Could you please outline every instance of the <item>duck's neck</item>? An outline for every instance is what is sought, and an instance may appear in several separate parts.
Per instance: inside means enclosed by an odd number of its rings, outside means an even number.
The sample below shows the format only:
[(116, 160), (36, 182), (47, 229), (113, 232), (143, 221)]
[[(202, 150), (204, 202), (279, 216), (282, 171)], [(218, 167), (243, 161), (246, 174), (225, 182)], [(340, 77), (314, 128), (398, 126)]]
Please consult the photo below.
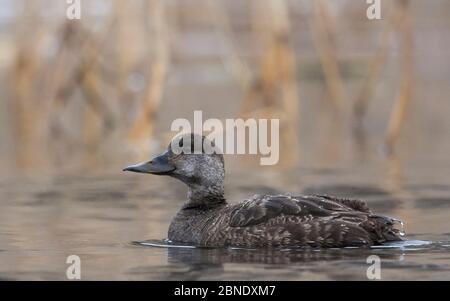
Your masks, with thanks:
[(188, 201), (184, 207), (185, 209), (192, 208), (214, 208), (221, 205), (225, 204), (226, 202), (224, 195), (224, 188), (223, 184), (206, 185), (192, 184), (188, 186)]

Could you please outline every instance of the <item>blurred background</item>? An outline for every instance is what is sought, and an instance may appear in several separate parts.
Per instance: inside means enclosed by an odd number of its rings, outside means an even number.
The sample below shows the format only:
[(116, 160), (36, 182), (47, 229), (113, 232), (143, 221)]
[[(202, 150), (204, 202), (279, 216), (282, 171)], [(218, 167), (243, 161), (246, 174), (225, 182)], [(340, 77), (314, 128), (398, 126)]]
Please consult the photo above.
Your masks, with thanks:
[(448, 133), (450, 61), (448, 53), (449, 35), (448, 1), (383, 1), (382, 20), (369, 20), (366, 16), (367, 4), (363, 1), (302, 1), (227, 1), (199, 0), (177, 1), (104, 0), (82, 1), (82, 20), (68, 20), (66, 14), (67, 4), (63, 1), (19, 1), (1, 0), (0, 27), (1, 124), (0, 157), (6, 171), (49, 172), (87, 172), (100, 166), (114, 170), (126, 154), (137, 153), (146, 158), (171, 140), (170, 125), (175, 118), (193, 119), (193, 110), (203, 110), (206, 118), (281, 118), (283, 163), (291, 167), (299, 163), (328, 166), (348, 161), (366, 161), (369, 157), (394, 153), (406, 158), (432, 160), (445, 157), (449, 152)]
[[(90, 258), (103, 268), (112, 261), (121, 267), (118, 278), (128, 278), (135, 250), (114, 249), (112, 258), (107, 256), (111, 241), (126, 243), (132, 239), (164, 238), (168, 222), (181, 203), (166, 201), (184, 198), (185, 190), (173, 180), (122, 174), (121, 167), (147, 159), (165, 148), (173, 134), (169, 126), (175, 118), (193, 119), (193, 110), (202, 110), (205, 118), (279, 118), (281, 122), (280, 164), (261, 167), (255, 156), (227, 156), (227, 195), (233, 201), (241, 200), (254, 193), (317, 192), (365, 198), (375, 210), (396, 216), (406, 221), (408, 233), (435, 237), (449, 232), (450, 176), (449, 156), (450, 150), (450, 0), (411, 0), (381, 1), (381, 21), (366, 18), (367, 1), (347, 0), (182, 0), (81, 0), (81, 20), (67, 20), (67, 1), (45, 0), (0, 0), (0, 190), (2, 197), (0, 248), (5, 248), (10, 264), (0, 270), (4, 277), (58, 278), (59, 272), (52, 270), (42, 274), (43, 265), (54, 266), (52, 252), (79, 252)], [(94, 278), (110, 277), (97, 269), (89, 274)], [(43, 251), (39, 260), (28, 253), (30, 249)], [(165, 278), (171, 265), (157, 268)], [(146, 263), (153, 266), (163, 260), (159, 257)], [(337, 267), (330, 277), (340, 273)]]

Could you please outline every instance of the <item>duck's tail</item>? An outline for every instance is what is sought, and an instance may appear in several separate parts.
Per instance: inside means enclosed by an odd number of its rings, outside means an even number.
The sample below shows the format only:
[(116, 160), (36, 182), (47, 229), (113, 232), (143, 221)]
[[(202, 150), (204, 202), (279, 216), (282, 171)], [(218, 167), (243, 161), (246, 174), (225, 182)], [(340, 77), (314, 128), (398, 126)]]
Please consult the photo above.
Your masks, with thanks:
[(376, 244), (381, 244), (385, 242), (394, 241), (401, 241), (405, 235), (403, 227), (403, 222), (397, 219), (392, 218), (385, 216), (371, 214), (366, 221), (361, 224), (361, 225), (369, 234), (372, 240)]

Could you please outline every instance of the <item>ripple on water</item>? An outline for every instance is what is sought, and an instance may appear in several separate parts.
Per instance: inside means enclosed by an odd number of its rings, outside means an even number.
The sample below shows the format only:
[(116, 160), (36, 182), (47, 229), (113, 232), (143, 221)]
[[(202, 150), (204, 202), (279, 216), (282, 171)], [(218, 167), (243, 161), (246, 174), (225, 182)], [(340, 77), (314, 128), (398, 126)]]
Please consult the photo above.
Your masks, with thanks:
[[(418, 250), (447, 249), (450, 251), (450, 242), (436, 242), (424, 240), (403, 240), (405, 241), (391, 242), (380, 245), (369, 247), (372, 249), (386, 249), (409, 250), (414, 251)], [(163, 240), (151, 240), (139, 241), (131, 242), (135, 245), (148, 247), (163, 248), (173, 248), (196, 249), (212, 249), (187, 244), (175, 243), (167, 239)], [(279, 250), (286, 251), (304, 249), (302, 248), (292, 248), (288, 249), (284, 248), (280, 248)], [(354, 247), (345, 247), (344, 249), (348, 250), (353, 249), (366, 249), (368, 248)], [(255, 250), (259, 249), (245, 248), (227, 248), (230, 249), (236, 249)], [(316, 250), (322, 250), (321, 248)], [(335, 249), (340, 249), (338, 248), (332, 248)]]
[(380, 245), (375, 246), (371, 246), (372, 249), (399, 249), (414, 250), (418, 250), (430, 248), (434, 243), (432, 241), (420, 240), (407, 240), (403, 241), (391, 242)]
[(174, 243), (171, 241), (167, 239), (163, 240), (154, 240), (136, 241), (132, 242), (132, 244), (142, 246), (160, 248), (179, 248), (190, 249), (194, 249), (198, 248), (198, 247), (191, 245), (186, 244)]

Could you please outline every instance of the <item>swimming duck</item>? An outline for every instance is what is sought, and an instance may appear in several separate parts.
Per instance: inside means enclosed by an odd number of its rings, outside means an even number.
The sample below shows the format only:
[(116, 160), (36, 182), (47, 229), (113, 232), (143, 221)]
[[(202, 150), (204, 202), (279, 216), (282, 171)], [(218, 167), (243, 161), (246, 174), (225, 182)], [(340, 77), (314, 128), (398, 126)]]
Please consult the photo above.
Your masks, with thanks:
[[(195, 153), (195, 141), (201, 140), (201, 147), (207, 138), (194, 134), (184, 134), (172, 141), (165, 152), (148, 162), (127, 167), (124, 171), (170, 176), (179, 180), (186, 184), (188, 188), (187, 200), (171, 222), (167, 236), (170, 241), (194, 245), (201, 247), (242, 247), (246, 248), (297, 247), (318, 247), (322, 248), (339, 247), (355, 247), (377, 245), (385, 242), (402, 240), (402, 232), (396, 226), (400, 221), (384, 216), (372, 214), (364, 200), (346, 199), (325, 195), (256, 195), (238, 204), (228, 204), (224, 196), (224, 157), (219, 153), (204, 152), (204, 148)], [(185, 143), (190, 145), (191, 152), (174, 152), (173, 145), (186, 147)]]

